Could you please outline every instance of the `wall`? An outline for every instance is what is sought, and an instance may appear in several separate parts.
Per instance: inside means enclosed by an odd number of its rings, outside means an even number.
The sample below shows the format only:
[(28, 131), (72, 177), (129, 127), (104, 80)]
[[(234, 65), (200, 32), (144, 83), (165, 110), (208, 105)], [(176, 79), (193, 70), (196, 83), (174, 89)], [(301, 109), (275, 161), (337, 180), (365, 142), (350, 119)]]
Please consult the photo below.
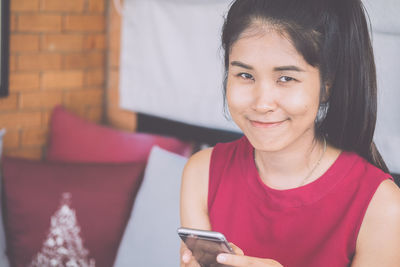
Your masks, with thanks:
[(4, 139), (4, 153), (8, 155), (39, 159), (43, 156), (47, 139), (49, 118), (52, 108), (56, 105), (61, 104), (82, 116), (97, 122), (101, 121), (105, 110), (104, 105), (105, 79), (107, 42), (106, 37), (106, 0), (10, 0), (11, 9), (10, 24), (10, 95), (6, 98), (0, 98), (0, 128), (6, 128), (7, 132)]

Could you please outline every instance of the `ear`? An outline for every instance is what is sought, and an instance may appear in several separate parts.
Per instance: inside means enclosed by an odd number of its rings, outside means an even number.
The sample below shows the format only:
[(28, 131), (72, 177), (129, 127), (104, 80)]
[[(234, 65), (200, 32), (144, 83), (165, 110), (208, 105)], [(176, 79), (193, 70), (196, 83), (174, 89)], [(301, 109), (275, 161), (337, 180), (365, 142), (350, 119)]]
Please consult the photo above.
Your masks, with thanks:
[(323, 94), (322, 101), (323, 102), (328, 102), (330, 96), (331, 86), (332, 85), (331, 80), (330, 82), (329, 80), (325, 82), (324, 85), (322, 93)]

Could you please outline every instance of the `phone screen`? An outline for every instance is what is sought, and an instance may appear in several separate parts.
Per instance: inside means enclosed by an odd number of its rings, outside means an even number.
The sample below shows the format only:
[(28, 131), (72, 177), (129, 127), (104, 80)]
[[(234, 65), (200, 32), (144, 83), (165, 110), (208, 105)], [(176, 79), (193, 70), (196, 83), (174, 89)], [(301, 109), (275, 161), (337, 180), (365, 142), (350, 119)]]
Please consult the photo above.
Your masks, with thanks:
[(202, 267), (213, 267), (228, 266), (218, 263), (216, 260), (217, 255), (221, 253), (233, 253), (229, 246), (226, 240), (219, 239), (219, 238), (201, 235), (191, 234), (185, 234), (179, 233), (180, 237), (185, 243), (187, 247), (191, 250), (194, 257), (197, 261)]

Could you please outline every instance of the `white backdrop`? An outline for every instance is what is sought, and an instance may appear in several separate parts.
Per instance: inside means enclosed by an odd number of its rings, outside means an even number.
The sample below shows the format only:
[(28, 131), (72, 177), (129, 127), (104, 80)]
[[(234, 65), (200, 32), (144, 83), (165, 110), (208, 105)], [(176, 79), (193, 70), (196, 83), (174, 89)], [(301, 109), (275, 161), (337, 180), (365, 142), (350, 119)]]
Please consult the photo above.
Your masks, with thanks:
[(375, 141), (389, 168), (393, 172), (400, 173), (400, 83), (398, 79), (400, 75), (400, 0), (365, 0), (364, 3), (370, 16), (372, 26), (373, 34), (372, 38), (376, 62), (378, 86), (378, 116), (375, 135)]
[[(226, 120), (223, 115), (222, 81), (223, 67), (222, 51), (220, 47), (220, 34), (224, 15), (231, 0), (124, 0), (120, 78), (120, 104), (122, 108), (180, 121), (191, 124), (219, 129), (238, 130), (233, 123)], [(400, 0), (365, 0), (364, 2), (370, 15), (373, 28), (373, 43), (377, 65), (378, 81), (378, 119), (375, 140), (391, 170), (400, 174), (400, 84), (397, 79), (400, 73)]]
[(222, 88), (223, 66), (222, 51), (220, 47), (220, 35), (223, 17), (230, 1), (222, 0), (126, 0), (124, 4), (124, 14), (122, 34), (122, 45), (120, 77), (120, 104), (122, 108), (176, 120), (196, 125), (220, 129), (236, 129), (232, 122), (228, 122), (223, 115)]

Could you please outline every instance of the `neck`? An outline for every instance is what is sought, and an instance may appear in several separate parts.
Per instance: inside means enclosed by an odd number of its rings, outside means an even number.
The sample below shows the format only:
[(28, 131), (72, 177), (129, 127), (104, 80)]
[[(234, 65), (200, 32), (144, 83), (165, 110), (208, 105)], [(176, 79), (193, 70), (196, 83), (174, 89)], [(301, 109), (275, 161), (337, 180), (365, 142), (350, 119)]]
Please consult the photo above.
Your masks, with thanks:
[(270, 187), (278, 189), (288, 189), (298, 187), (313, 181), (319, 177), (321, 173), (319, 166), (325, 153), (324, 141), (317, 141), (312, 135), (307, 141), (303, 140), (296, 141), (289, 145), (284, 149), (280, 151), (268, 152), (255, 149), (254, 153), (256, 165), (261, 179)]

